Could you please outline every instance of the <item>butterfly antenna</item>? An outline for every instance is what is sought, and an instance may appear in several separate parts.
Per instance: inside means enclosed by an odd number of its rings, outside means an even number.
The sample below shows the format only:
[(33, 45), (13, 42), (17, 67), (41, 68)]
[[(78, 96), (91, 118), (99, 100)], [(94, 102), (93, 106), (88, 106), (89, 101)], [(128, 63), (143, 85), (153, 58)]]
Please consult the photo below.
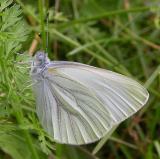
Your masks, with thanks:
[(45, 50), (48, 57), (48, 50), (49, 36), (49, 12), (47, 12), (46, 23), (47, 27), (46, 36), (46, 50)]

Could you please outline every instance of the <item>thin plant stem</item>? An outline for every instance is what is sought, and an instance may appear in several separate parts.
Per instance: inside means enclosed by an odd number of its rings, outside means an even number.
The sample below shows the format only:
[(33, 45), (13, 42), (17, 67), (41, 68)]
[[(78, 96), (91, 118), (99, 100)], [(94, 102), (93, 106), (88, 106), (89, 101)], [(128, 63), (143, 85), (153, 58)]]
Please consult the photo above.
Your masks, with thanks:
[(42, 38), (42, 42), (43, 50), (47, 49), (46, 48), (46, 35), (45, 30), (44, 17), (43, 7), (45, 7), (43, 5), (44, 1), (42, 0), (38, 0), (39, 11), (41, 24), (41, 28)]

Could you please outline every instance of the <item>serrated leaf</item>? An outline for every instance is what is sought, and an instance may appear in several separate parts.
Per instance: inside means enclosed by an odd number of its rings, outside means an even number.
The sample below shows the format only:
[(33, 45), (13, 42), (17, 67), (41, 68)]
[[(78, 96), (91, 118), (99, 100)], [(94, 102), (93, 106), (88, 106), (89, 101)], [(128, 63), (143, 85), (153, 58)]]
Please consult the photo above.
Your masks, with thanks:
[(11, 4), (12, 4), (13, 0), (1, 0), (0, 5), (0, 12), (1, 12), (7, 7)]
[(22, 12), (22, 10), (21, 10), (19, 5), (13, 5), (13, 6), (8, 9), (9, 8), (5, 9), (5, 11), (3, 13), (2, 20), (2, 24), (1, 31), (6, 31), (6, 29), (10, 29), (8, 28), (12, 26), (22, 19), (22, 17), (20, 16)]
[(12, 0), (8, 1), (4, 2), (5, 1), (1, 1), (0, 4), (2, 12), (0, 27), (0, 42), (1, 47), (3, 47), (5, 51), (3, 54), (5, 54), (7, 60), (8, 56), (9, 58), (10, 53), (14, 53), (21, 49), (22, 45), (21, 43), (25, 41), (29, 32), (29, 31), (26, 24), (22, 18), (21, 14), (22, 12), (20, 6), (15, 4), (9, 7), (10, 3), (11, 5)]

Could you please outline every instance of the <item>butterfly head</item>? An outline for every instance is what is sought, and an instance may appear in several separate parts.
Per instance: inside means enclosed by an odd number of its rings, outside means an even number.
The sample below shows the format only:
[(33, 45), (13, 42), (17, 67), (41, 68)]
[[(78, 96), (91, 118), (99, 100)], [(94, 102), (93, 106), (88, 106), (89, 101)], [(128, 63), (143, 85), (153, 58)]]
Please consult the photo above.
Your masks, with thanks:
[(50, 60), (49, 59), (47, 55), (47, 54), (42, 51), (37, 51), (34, 57), (33, 64), (34, 66), (41, 67), (45, 66), (48, 62), (49, 63)]

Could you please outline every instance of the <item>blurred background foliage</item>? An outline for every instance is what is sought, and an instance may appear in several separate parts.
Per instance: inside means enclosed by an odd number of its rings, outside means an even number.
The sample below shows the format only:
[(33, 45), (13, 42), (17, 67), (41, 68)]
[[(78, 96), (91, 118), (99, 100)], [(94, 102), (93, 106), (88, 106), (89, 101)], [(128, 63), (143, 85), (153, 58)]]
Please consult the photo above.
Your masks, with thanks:
[[(0, 159), (107, 159), (155, 159), (160, 158), (160, 78), (159, 74), (160, 70), (160, 1), (138, 0), (74, 0), (15, 0), (0, 0)], [(121, 124), (110, 138), (105, 138), (98, 142), (89, 145), (81, 146), (71, 146), (56, 144), (53, 139), (46, 134), (39, 123), (35, 111), (35, 101), (32, 93), (29, 75), (29, 67), (25, 63), (31, 60), (30, 54), (37, 50), (47, 48), (51, 60), (61, 60), (76, 61), (107, 69), (121, 73), (131, 77), (141, 82), (150, 91), (150, 97), (149, 101), (145, 107), (135, 115)], [(34, 40), (40, 32), (42, 37)], [(47, 45), (47, 29), (49, 34), (49, 40)], [(47, 12), (49, 21), (47, 26)], [(17, 53), (21, 53), (25, 52), (25, 56)]]

